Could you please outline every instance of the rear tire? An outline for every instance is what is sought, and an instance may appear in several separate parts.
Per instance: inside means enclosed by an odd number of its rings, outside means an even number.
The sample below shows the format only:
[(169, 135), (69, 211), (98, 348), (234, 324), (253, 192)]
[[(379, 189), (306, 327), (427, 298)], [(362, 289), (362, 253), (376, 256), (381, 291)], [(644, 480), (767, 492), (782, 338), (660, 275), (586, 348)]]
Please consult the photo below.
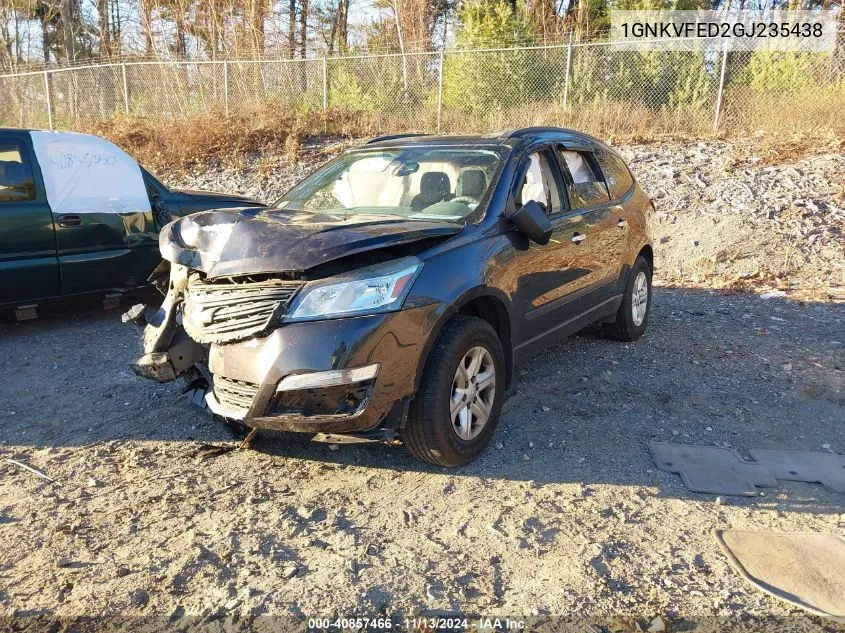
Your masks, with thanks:
[(630, 272), (621, 305), (620, 305), (614, 322), (606, 325), (604, 331), (608, 338), (619, 341), (631, 342), (636, 340), (642, 336), (647, 326), (652, 300), (652, 270), (644, 256), (638, 256)]
[(403, 442), (415, 457), (436, 465), (454, 467), (465, 465), (477, 457), (487, 446), (497, 426), (504, 398), (505, 364), (501, 342), (492, 326), (481, 318), (459, 315), (450, 320), (441, 332), (426, 364), (420, 389), (412, 403), (406, 425), (400, 432)]

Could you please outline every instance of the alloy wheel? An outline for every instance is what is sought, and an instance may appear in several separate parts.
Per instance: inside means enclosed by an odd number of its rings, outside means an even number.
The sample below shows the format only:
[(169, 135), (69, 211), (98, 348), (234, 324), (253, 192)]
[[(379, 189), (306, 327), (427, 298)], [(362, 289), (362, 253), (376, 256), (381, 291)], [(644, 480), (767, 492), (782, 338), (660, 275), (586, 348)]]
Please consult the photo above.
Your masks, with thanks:
[(644, 271), (640, 271), (635, 278), (632, 294), (632, 318), (634, 323), (637, 327), (641, 326), (645, 318), (648, 306), (648, 279)]
[(464, 441), (472, 440), (481, 433), (490, 416), (495, 398), (496, 381), (493, 360), (489, 351), (481, 346), (475, 346), (468, 350), (459, 363), (454, 377), (450, 403), (450, 417), (454, 431)]

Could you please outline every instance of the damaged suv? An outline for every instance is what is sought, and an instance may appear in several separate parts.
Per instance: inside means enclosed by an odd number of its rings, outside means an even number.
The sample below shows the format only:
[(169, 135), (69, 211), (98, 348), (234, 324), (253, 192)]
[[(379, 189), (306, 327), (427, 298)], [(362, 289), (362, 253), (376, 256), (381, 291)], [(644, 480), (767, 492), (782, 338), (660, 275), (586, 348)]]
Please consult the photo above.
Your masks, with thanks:
[(593, 137), (557, 128), (528, 128), (493, 137), (463, 137), (407, 135), (380, 138), (337, 157), (291, 190), (272, 208), (202, 212), (170, 223), (161, 233), (160, 248), (165, 261), (153, 277), (167, 296), (157, 312), (136, 305), (125, 317), (144, 327), (142, 356), (132, 367), (138, 375), (162, 381), (184, 377), (192, 401), (243, 427), (312, 433), (321, 442), (401, 440), (416, 457), (443, 466), (465, 465), (482, 451), (494, 433), (515, 363), (596, 321), (612, 339), (631, 341), (644, 334), (650, 309), (653, 256), (646, 218), (652, 206), (617, 153)]

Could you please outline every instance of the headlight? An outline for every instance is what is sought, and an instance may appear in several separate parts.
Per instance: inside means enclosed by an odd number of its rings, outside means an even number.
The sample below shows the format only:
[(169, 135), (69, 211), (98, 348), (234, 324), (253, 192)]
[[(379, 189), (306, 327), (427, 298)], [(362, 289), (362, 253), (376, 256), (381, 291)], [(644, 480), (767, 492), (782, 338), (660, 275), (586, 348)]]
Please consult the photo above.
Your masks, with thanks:
[(376, 313), (399, 310), (423, 264), (415, 257), (407, 257), (384, 264), (369, 267), (354, 271), (349, 274), (309, 283), (298, 293), (291, 306), (285, 321), (293, 321)]

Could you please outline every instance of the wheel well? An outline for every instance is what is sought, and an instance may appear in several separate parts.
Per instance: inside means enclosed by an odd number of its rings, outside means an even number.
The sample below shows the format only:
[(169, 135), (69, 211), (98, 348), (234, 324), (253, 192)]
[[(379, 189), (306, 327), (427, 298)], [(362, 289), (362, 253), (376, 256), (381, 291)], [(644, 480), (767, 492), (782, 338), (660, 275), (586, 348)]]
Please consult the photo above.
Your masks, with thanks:
[(654, 271), (654, 262), (653, 251), (651, 246), (647, 244), (641, 250), (637, 256), (643, 256), (649, 264), (649, 267), (652, 272)]
[(478, 317), (488, 322), (496, 332), (502, 344), (506, 365), (506, 384), (510, 386), (513, 372), (513, 352), (511, 340), (511, 328), (507, 310), (501, 300), (491, 296), (480, 296), (469, 301), (458, 310), (456, 314)]

